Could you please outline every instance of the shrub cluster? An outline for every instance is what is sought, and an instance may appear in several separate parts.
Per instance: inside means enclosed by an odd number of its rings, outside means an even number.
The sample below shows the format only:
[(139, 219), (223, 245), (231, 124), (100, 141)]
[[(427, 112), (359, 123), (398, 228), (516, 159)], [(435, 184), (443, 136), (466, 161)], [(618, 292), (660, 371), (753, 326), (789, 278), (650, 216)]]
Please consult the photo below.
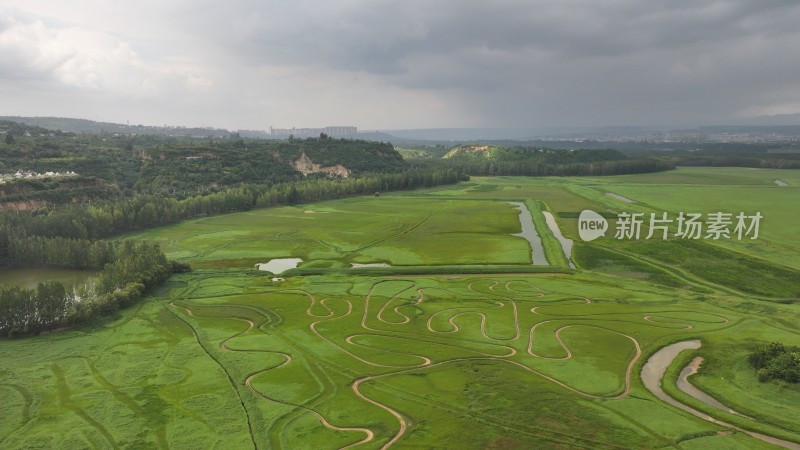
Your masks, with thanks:
[(781, 343), (776, 342), (772, 342), (755, 351), (749, 356), (748, 360), (751, 366), (757, 370), (759, 381), (764, 382), (774, 379), (781, 380), (792, 383), (800, 383), (800, 347), (796, 346), (787, 346)]

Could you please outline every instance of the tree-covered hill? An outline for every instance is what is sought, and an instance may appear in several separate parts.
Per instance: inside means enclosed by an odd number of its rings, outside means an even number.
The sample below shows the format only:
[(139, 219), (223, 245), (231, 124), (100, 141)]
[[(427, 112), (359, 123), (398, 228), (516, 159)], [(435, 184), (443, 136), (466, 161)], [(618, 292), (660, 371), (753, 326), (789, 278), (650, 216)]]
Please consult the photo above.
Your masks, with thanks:
[[(319, 177), (356, 176), (366, 173), (396, 173), (407, 169), (407, 165), (391, 144), (356, 140), (338, 140), (326, 138), (278, 141), (243, 139), (235, 135), (224, 138), (183, 138), (143, 135), (106, 135), (61, 133), (12, 122), (0, 122), (0, 150), (0, 209), (27, 209), (56, 204), (83, 202), (142, 194), (166, 195), (179, 198), (211, 193), (246, 184), (268, 185)], [(300, 157), (310, 165), (302, 174), (295, 165)], [(338, 172), (321, 170), (333, 166), (342, 166)]]
[(357, 175), (365, 173), (390, 173), (402, 171), (407, 165), (391, 144), (353, 140), (338, 140), (322, 138), (283, 141), (249, 140), (235, 139), (206, 142), (183, 142), (166, 146), (162, 145), (140, 148), (134, 145), (132, 149), (141, 167), (135, 187), (137, 192), (189, 194), (247, 183), (264, 184), (300, 180), (306, 177), (328, 177), (332, 175), (322, 172), (303, 175), (293, 166), (303, 155), (312, 163), (321, 167), (341, 166), (347, 169), (348, 175)]

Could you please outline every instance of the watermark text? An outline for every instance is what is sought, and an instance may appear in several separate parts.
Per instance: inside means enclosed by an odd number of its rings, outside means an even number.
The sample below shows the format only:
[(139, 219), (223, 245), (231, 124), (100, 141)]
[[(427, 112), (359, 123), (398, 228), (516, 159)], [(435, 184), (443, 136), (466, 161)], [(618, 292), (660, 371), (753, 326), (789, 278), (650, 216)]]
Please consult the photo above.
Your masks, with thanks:
[[(672, 238), (683, 239), (709, 239), (713, 240), (732, 239), (740, 240), (747, 239), (758, 240), (760, 223), (763, 216), (760, 212), (749, 214), (742, 212), (737, 214), (722, 212), (716, 212), (704, 214), (679, 212), (675, 217), (666, 212), (658, 213), (636, 213), (622, 212), (617, 215), (613, 238), (620, 240), (658, 239), (665, 240)], [(599, 213), (589, 210), (585, 210), (580, 213), (578, 227), (580, 238), (585, 241), (590, 241), (606, 235), (609, 225), (608, 221)], [(642, 230), (646, 227), (646, 233)]]

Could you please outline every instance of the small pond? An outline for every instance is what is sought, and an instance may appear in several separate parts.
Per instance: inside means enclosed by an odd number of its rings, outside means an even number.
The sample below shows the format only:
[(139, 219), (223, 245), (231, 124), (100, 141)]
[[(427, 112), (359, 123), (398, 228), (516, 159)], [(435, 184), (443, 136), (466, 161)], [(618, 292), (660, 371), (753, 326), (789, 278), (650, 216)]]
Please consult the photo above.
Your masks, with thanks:
[(0, 284), (4, 285), (19, 286), (25, 288), (36, 288), (39, 283), (50, 281), (59, 281), (67, 287), (73, 287), (84, 283), (97, 276), (98, 272), (89, 270), (76, 270), (44, 268), (27, 269), (17, 268), (4, 268), (0, 270)]
[(287, 270), (295, 268), (303, 261), (301, 258), (276, 258), (278, 259), (273, 259), (266, 263), (257, 263), (255, 266), (261, 271), (265, 271), (270, 272), (274, 274), (279, 274)]

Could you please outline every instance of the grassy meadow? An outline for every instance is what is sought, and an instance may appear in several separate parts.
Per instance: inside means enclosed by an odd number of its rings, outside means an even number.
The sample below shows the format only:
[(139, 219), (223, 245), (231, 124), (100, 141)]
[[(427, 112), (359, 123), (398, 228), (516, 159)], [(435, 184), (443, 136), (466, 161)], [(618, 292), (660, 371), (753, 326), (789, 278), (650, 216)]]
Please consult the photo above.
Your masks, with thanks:
[(130, 237), (157, 240), (170, 258), (188, 261), (197, 267), (251, 267), (257, 262), (264, 262), (272, 258), (297, 257), (307, 262), (300, 267), (349, 267), (353, 263), (386, 263), (400, 266), (458, 264), (530, 264), (530, 252), (512, 234), (519, 231), (518, 213), (508, 202), (488, 201), (446, 201), (388, 196), (345, 199), (314, 204), (267, 209), (194, 220), (153, 231), (144, 232)]
[[(759, 344), (774, 341), (800, 346), (800, 331), (798, 231), (787, 203), (800, 185), (798, 172), (737, 169), (683, 169), (659, 174), (594, 178), (475, 178), (459, 185), (269, 209), (199, 219), (124, 237), (157, 240), (169, 256), (192, 264), (194, 272), (177, 275), (138, 305), (111, 318), (45, 336), (0, 342), (0, 448), (264, 448), (687, 448), (773, 448), (743, 432), (707, 422), (660, 401), (643, 386), (640, 373), (646, 359), (665, 344), (699, 338), (703, 347), (680, 355), (665, 379), (665, 389), (683, 402), (740, 427), (800, 443), (800, 387), (758, 382), (745, 357)], [(756, 207), (764, 216), (761, 238), (753, 242), (626, 242), (607, 237), (588, 243), (578, 242), (577, 214), (584, 209), (613, 213), (620, 211), (714, 211), (721, 208), (749, 212)], [(526, 269), (531, 263), (528, 242), (512, 235), (520, 230), (518, 214), (508, 201), (528, 203), (552, 267), (549, 273), (472, 273), (474, 267)], [(738, 417), (700, 404), (674, 388), (678, 371), (696, 354), (706, 359), (692, 383), (746, 417)], [(331, 269), (324, 275), (289, 276), (279, 282), (253, 264), (289, 257), (303, 258), (300, 269)], [(566, 260), (551, 232), (543, 229), (542, 209), (553, 212), (564, 235), (577, 241), (572, 256), (579, 270), (564, 271)], [(383, 263), (415, 270), (392, 276), (349, 268), (352, 263)], [(608, 195), (610, 191), (637, 202), (628, 204)]]

